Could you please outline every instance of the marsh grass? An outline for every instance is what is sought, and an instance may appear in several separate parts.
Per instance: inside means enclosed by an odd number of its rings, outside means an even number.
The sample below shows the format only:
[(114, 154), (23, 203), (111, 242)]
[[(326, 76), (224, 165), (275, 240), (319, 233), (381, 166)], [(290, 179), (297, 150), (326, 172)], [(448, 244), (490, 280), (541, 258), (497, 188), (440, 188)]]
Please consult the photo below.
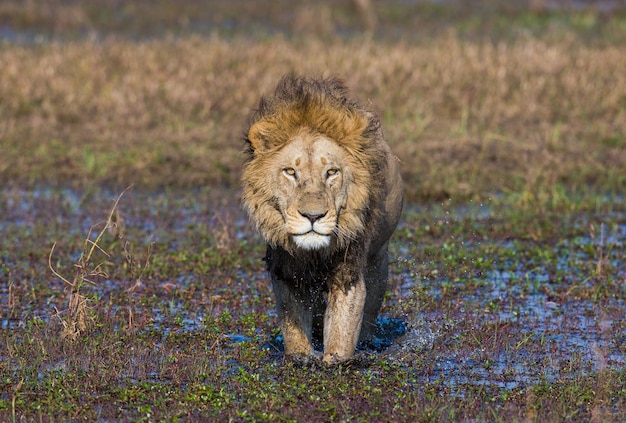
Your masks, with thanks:
[[(522, 210), (495, 200), (482, 206), (470, 202), (465, 211), (449, 203), (408, 206), (391, 248), (390, 284), (382, 315), (404, 325), (430, 328), (434, 336), (424, 344), (406, 342), (396, 334), (387, 340), (396, 346), (380, 352), (366, 348), (352, 364), (335, 368), (303, 368), (283, 359), (271, 289), (263, 270), (263, 246), (238, 209), (236, 192), (213, 190), (149, 193), (134, 190), (124, 195), (116, 210), (123, 218), (123, 240), (101, 238), (99, 254), (88, 270), (107, 260), (107, 277), (83, 286), (94, 326), (71, 342), (60, 337), (55, 308), (68, 307), (67, 285), (48, 268), (48, 254), (40, 251), (41, 239), (60, 239), (53, 259), (57, 273), (69, 274), (73, 257), (88, 256), (97, 234), (86, 245), (84, 239), (93, 218), (111, 207), (111, 194), (95, 193), (77, 207), (63, 207), (73, 195), (66, 190), (41, 193), (22, 192), (23, 200), (0, 204), (5, 237), (0, 242), (4, 278), (14, 281), (9, 287), (2, 285), (2, 365), (0, 369), (0, 419), (15, 419), (162, 420), (189, 419), (299, 421), (305, 416), (315, 421), (428, 420), (587, 420), (618, 421), (626, 408), (623, 301), (626, 297), (623, 238), (626, 221), (615, 205), (608, 203), (596, 213)], [(603, 260), (610, 262), (599, 276), (596, 269), (601, 247)], [(595, 240), (590, 235), (590, 218), (595, 222)], [(26, 234), (22, 221), (35, 222)], [(68, 228), (85, 227), (66, 236)], [(604, 224), (603, 242), (598, 238)]]
[[(94, 318), (90, 306), (88, 305), (89, 299), (83, 292), (86, 285), (97, 286), (97, 281), (110, 277), (105, 269), (109, 264), (110, 253), (101, 246), (104, 235), (109, 231), (119, 234), (120, 228), (116, 216), (116, 210), (123, 193), (117, 199), (113, 205), (106, 221), (91, 227), (84, 241), (83, 249), (77, 261), (74, 265), (75, 273), (71, 281), (55, 270), (53, 263), (53, 255), (56, 243), (53, 244), (48, 257), (48, 265), (51, 272), (66, 284), (66, 290), (68, 294), (68, 304), (67, 309), (60, 311), (55, 308), (56, 316), (60, 321), (62, 325), (61, 337), (74, 341), (80, 336), (85, 334), (94, 326)], [(132, 261), (132, 257), (125, 250), (127, 261)], [(92, 240), (92, 233), (96, 233), (96, 238)], [(98, 260), (97, 255), (103, 257)]]
[(0, 84), (3, 153), (0, 159), (0, 177), (13, 185), (68, 184), (78, 188), (103, 185), (116, 190), (134, 183), (139, 189), (205, 186), (237, 187), (241, 164), (242, 135), (261, 95), (271, 92), (281, 75), (291, 72), (310, 74), (335, 74), (345, 79), (354, 94), (382, 117), (385, 130), (394, 151), (401, 159), (409, 200), (467, 199), (512, 193), (523, 204), (557, 204), (571, 192), (581, 197), (622, 193), (625, 181), (626, 93), (626, 56), (622, 45), (590, 45), (573, 35), (550, 40), (525, 35), (506, 42), (463, 38), (453, 31), (434, 39), (391, 42), (360, 38), (275, 38), (258, 40), (244, 37), (224, 38), (216, 34), (208, 39), (192, 36), (135, 42), (115, 39), (28, 45), (5, 44), (0, 52), (3, 74)]

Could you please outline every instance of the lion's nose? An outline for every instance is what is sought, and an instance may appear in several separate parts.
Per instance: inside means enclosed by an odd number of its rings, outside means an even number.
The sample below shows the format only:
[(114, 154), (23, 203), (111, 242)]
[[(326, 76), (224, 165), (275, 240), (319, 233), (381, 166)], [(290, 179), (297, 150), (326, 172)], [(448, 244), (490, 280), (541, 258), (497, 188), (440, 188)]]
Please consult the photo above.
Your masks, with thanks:
[(305, 212), (299, 211), (300, 214), (310, 220), (311, 224), (318, 220), (324, 217), (327, 213), (328, 212), (320, 213), (315, 213)]

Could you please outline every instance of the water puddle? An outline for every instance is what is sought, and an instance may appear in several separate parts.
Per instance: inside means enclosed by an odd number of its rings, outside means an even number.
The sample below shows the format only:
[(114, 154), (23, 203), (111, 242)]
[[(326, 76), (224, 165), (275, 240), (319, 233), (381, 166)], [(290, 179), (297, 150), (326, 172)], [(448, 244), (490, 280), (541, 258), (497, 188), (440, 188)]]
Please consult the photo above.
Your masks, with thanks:
[[(611, 369), (623, 369), (626, 365), (626, 305), (624, 299), (626, 272), (624, 248), (626, 244), (626, 215), (612, 216), (610, 225), (597, 224), (588, 236), (580, 235), (558, 241), (553, 248), (538, 247), (534, 241), (497, 241), (484, 251), (493, 253), (494, 257), (468, 257), (472, 263), (480, 261), (494, 262), (491, 267), (459, 274), (454, 272), (450, 278), (440, 278), (441, 263), (433, 264), (440, 269), (431, 270), (427, 264), (416, 271), (410, 268), (417, 267), (413, 258), (405, 255), (411, 251), (411, 245), (400, 247), (399, 267), (410, 269), (401, 273), (398, 284), (401, 298), (410, 298), (412, 292), (449, 306), (440, 308), (430, 306), (421, 313), (430, 330), (418, 337), (418, 347), (433, 345), (442, 352), (432, 365), (428, 375), (416, 374), (416, 379), (422, 382), (438, 380), (452, 392), (463, 393), (466, 385), (483, 386), (506, 390), (521, 388), (543, 382), (556, 382), (565, 378), (580, 377)], [(406, 362), (410, 371), (410, 363), (419, 358), (420, 348), (417, 354), (407, 353), (402, 336), (389, 349), (388, 356), (400, 362)], [(447, 225), (467, 214), (442, 212), (442, 224)], [(463, 339), (476, 338), (473, 348), (461, 345)], [(576, 232), (587, 232), (588, 218), (583, 218), (584, 228)], [(432, 343), (422, 342), (432, 334), (434, 339)], [(429, 273), (431, 277), (422, 277), (422, 273)], [(602, 271), (600, 265), (612, 270)], [(604, 290), (616, 290), (612, 295)], [(444, 243), (442, 249), (450, 248)]]
[[(560, 239), (550, 249), (526, 240), (492, 240), (476, 233), (450, 235), (435, 245), (425, 245), (414, 239), (396, 247), (397, 256), (391, 266), (390, 285), (392, 293), (380, 318), (374, 340), (357, 352), (403, 365), (418, 383), (437, 380), (453, 392), (462, 393), (465, 385), (487, 386), (505, 390), (626, 366), (626, 307), (623, 290), (626, 283), (626, 216), (615, 216), (605, 225), (597, 225), (597, 232)], [(156, 355), (171, 336), (202, 334), (209, 320), (215, 321), (225, 312), (236, 322), (248, 312), (261, 314), (271, 321), (276, 321), (269, 285), (261, 263), (263, 247), (254, 250), (254, 269), (237, 264), (246, 257), (238, 257), (234, 263), (216, 264), (214, 279), (203, 280), (206, 271), (182, 269), (167, 280), (148, 280), (133, 292), (128, 281), (104, 280), (93, 290), (102, 301), (127, 293), (125, 298), (149, 298), (134, 306), (135, 319), (144, 319), (138, 330), (161, 334), (152, 352)], [(220, 251), (220, 242), (239, 244), (260, 242), (231, 194), (228, 200), (212, 193), (158, 194), (146, 195), (129, 192), (119, 208), (129, 237), (141, 245), (156, 244), (167, 254), (188, 254), (201, 245), (212, 245)], [(19, 261), (32, 259), (42, 274), (47, 273), (47, 257), (20, 256), (18, 246), (32, 247), (30, 237), (46, 248), (58, 237), (66, 239), (86, 234), (97, 219), (105, 219), (116, 196), (105, 193), (82, 196), (70, 190), (44, 190), (36, 191), (0, 190), (0, 228), (6, 240), (0, 246), (0, 277), (13, 279), (15, 274), (29, 275), (15, 283), (37, 285), (37, 280)], [(26, 320), (51, 321), (54, 307), (60, 307), (66, 296), (47, 293), (48, 297), (22, 306), (22, 314), (2, 314), (0, 326), (4, 332), (24, 329)], [(282, 340), (258, 328), (252, 331), (226, 330), (220, 335), (219, 348), (231, 349), (250, 343), (272, 351), (272, 360), (281, 357)], [(483, 207), (462, 213), (478, 228), (493, 217), (491, 209)], [(454, 225), (460, 214), (441, 213), (441, 218), (424, 214), (425, 226)], [(11, 284), (0, 284), (0, 306), (8, 311), (16, 306)], [(614, 281), (594, 277), (600, 251)], [(402, 238), (412, 237), (417, 229), (406, 221), (401, 224)], [(446, 257), (461, 250), (468, 255), (448, 262)], [(614, 295), (601, 289), (603, 283), (610, 289), (623, 289)], [(110, 313), (126, 313), (125, 308), (113, 306)], [(415, 258), (439, 257), (423, 264)], [(463, 271), (444, 268), (455, 265), (468, 267)], [(589, 225), (586, 216), (580, 224)], [(184, 256), (177, 264), (184, 267)]]

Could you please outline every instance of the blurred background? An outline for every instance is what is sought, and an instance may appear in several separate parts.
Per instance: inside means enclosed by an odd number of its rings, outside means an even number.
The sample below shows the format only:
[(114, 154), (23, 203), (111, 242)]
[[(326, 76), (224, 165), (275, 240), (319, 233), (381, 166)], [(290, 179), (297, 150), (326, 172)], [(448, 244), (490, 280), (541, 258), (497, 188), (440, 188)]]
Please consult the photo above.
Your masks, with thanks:
[(4, 150), (0, 158), (0, 179), (22, 187), (48, 185), (77, 188), (104, 186), (118, 191), (132, 184), (147, 188), (215, 186), (236, 189), (239, 183), (243, 135), (261, 95), (270, 94), (282, 74), (335, 75), (345, 80), (353, 95), (381, 117), (390, 144), (402, 161), (408, 197), (414, 200), (464, 199), (506, 194), (542, 202), (564, 194), (619, 193), (624, 189), (626, 161), (626, 3), (618, 0), (488, 0), (480, 1), (362, 0), (310, 1), (264, 0), (135, 0), (5, 0), (0, 3), (0, 141)]
[[(83, 36), (106, 36), (115, 35), (136, 38), (156, 37), (166, 35), (201, 34), (268, 36), (282, 34), (288, 36), (298, 35), (305, 31), (309, 34), (348, 36), (368, 31), (379, 37), (411, 37), (432, 35), (451, 26), (467, 35), (482, 35), (503, 36), (502, 31), (538, 31), (555, 30), (569, 24), (591, 35), (608, 35), (614, 28), (616, 37), (626, 18), (626, 3), (621, 0), (430, 0), (319, 0), (314, 2), (281, 0), (133, 0), (4, 0), (0, 6), (0, 38), (12, 41), (26, 41), (38, 39), (70, 39)], [(518, 26), (511, 27), (512, 19)]]

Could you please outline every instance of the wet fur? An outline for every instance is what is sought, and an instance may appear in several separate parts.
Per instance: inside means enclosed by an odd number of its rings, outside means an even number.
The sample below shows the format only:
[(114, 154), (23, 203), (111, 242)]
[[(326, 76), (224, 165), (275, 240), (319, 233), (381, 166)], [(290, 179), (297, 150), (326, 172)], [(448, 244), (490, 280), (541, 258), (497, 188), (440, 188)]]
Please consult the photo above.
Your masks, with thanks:
[[(311, 343), (313, 335), (324, 333), (324, 361), (331, 363), (347, 359), (353, 354), (360, 332), (362, 340), (369, 335), (385, 291), (387, 275), (387, 242), (398, 221), (402, 200), (401, 183), (396, 161), (385, 142), (379, 121), (375, 116), (347, 97), (347, 90), (338, 78), (314, 79), (285, 76), (279, 83), (273, 96), (262, 99), (246, 138), (246, 158), (242, 179), (244, 207), (267, 242), (266, 262), (272, 281), (287, 354), (305, 356), (313, 354)], [(284, 227), (284, 218), (274, 184), (268, 184), (268, 175), (277, 171), (275, 160), (281, 149), (305, 130), (307, 134), (320, 134), (341, 146), (347, 153), (345, 165), (350, 169), (351, 179), (346, 204), (339, 215), (337, 223), (338, 231), (327, 248), (313, 251), (298, 249)], [(365, 312), (365, 328), (360, 327)]]

